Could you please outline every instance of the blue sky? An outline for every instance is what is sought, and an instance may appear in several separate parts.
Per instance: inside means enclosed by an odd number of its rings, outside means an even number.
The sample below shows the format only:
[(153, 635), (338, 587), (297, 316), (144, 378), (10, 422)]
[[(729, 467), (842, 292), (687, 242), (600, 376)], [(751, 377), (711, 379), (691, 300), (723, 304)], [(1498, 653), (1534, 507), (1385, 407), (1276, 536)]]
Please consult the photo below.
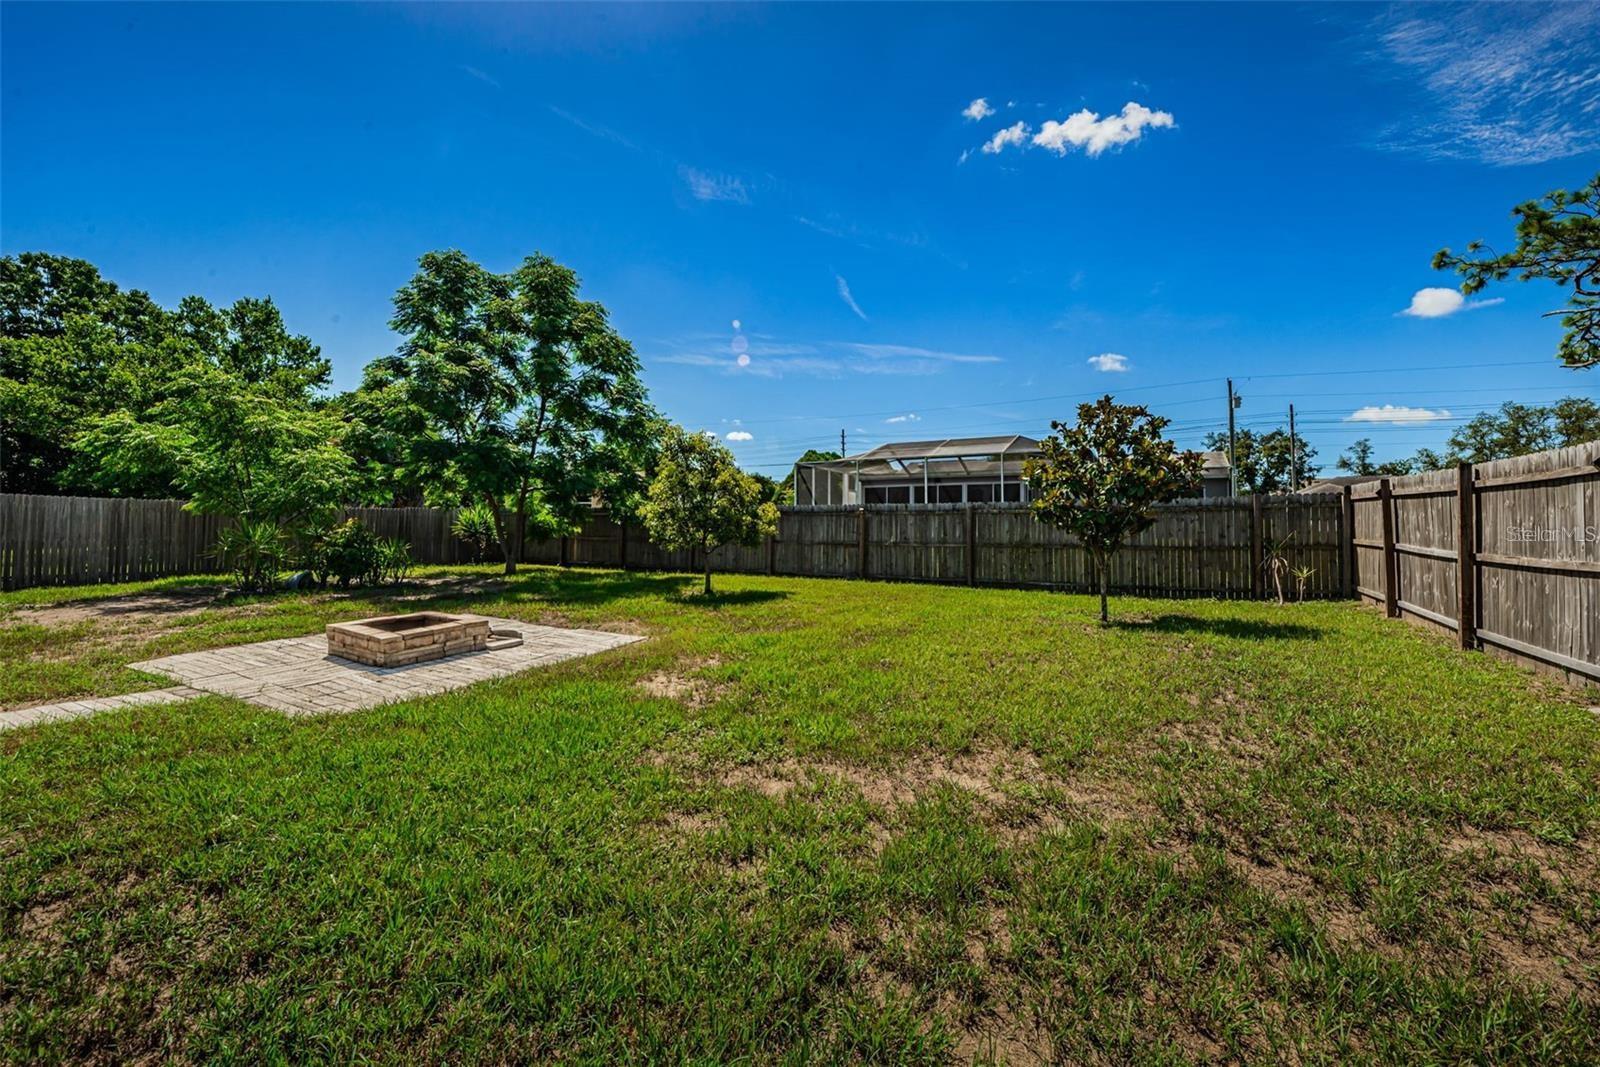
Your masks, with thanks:
[(74, 254), (169, 304), (192, 291), (216, 301), (266, 294), (333, 359), (338, 386), (353, 387), (366, 360), (393, 348), (389, 302), (425, 250), (457, 246), (497, 270), (538, 249), (574, 267), (640, 352), (655, 402), (676, 421), (721, 432), (748, 467), (779, 475), (800, 451), (849, 435), (850, 451), (889, 439), (1041, 431), (1102, 390), (1169, 414), (1185, 445), (1224, 425), (1223, 376), (1244, 394), (1243, 426), (1274, 427), (1292, 401), (1322, 463), (1363, 435), (1386, 457), (1438, 445), (1458, 420), (1504, 401), (1597, 393), (1594, 378), (1555, 365), (1557, 291), (1546, 283), (1506, 284), (1452, 311), (1450, 298), (1413, 295), (1451, 280), (1428, 269), (1432, 252), (1480, 236), (1508, 246), (1512, 204), (1592, 177), (1600, 163), (1600, 7), (944, 6), (118, 6), (6, 4), (0, 14), (0, 248)]

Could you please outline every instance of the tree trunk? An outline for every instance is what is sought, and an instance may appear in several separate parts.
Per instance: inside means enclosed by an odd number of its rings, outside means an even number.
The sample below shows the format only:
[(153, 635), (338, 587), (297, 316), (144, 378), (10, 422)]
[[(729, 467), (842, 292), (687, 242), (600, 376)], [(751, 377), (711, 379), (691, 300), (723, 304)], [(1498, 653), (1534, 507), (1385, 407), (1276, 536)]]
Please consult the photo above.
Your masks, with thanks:
[(506, 514), (494, 497), (486, 495), (485, 499), (493, 517), (497, 536), (502, 548), (504, 563), (504, 574), (509, 575), (515, 574), (517, 555), (513, 552)]
[(1108, 565), (1103, 553), (1097, 553), (1093, 556), (1096, 567), (1098, 580), (1100, 608), (1099, 613), (1099, 621), (1101, 625), (1108, 625)]
[(704, 594), (709, 598), (712, 594), (711, 563), (710, 558), (710, 551), (702, 549), (702, 557), (704, 565)]
[(525, 540), (526, 520), (525, 506), (521, 502), (513, 513), (510, 525), (510, 534), (511, 544), (507, 546), (506, 557), (507, 563), (506, 574), (513, 574), (517, 572), (517, 566), (520, 562)]

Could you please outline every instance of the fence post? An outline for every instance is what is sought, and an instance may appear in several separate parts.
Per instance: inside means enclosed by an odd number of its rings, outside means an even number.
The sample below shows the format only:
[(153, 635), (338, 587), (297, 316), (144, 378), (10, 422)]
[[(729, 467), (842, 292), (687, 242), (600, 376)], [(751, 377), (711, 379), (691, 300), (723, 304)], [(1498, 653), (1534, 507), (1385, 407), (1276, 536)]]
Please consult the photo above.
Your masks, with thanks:
[(567, 535), (563, 535), (559, 538), (558, 549), (558, 565), (566, 568), (569, 564), (569, 540)]
[(1392, 493), (1389, 479), (1384, 478), (1379, 481), (1378, 495), (1381, 512), (1383, 554), (1385, 615), (1391, 618), (1397, 618), (1401, 615), (1398, 603), (1398, 562), (1395, 542), (1394, 515), (1392, 505)]
[(859, 577), (865, 579), (868, 575), (867, 520), (867, 512), (863, 506), (857, 510), (857, 538)]
[(776, 570), (776, 535), (769, 535), (767, 538), (767, 574), (770, 576), (775, 574)]
[(1255, 492), (1250, 495), (1251, 505), (1250, 549), (1251, 553), (1251, 594), (1253, 599), (1261, 599), (1264, 594), (1264, 536), (1262, 498), (1260, 493)]
[(627, 558), (628, 525), (625, 519), (619, 522), (620, 537), (619, 544), (619, 569), (626, 571), (628, 567)]
[(1475, 547), (1476, 506), (1473, 479), (1473, 463), (1463, 461), (1458, 464), (1457, 500), (1458, 504), (1457, 553), (1457, 578), (1459, 598), (1458, 617), (1458, 632), (1460, 648), (1468, 650), (1476, 648), (1475, 603), (1476, 582)]
[(1352, 487), (1346, 484), (1342, 492), (1342, 507), (1341, 556), (1344, 573), (1342, 585), (1345, 597), (1356, 598), (1354, 501)]
[(966, 566), (966, 577), (968, 586), (974, 586), (976, 578), (976, 549), (975, 526), (975, 508), (969, 503), (965, 510)]

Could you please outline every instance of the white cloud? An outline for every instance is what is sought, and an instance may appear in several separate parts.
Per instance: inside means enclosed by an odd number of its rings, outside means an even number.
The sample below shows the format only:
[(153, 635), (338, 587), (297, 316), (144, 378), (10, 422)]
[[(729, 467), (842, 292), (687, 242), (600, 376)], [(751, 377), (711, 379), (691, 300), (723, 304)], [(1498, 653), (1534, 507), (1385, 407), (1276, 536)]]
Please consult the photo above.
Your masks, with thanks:
[(467, 74), (472, 77), (496, 88), (501, 88), (501, 84), (492, 76), (486, 72), (478, 68), (468, 65), (462, 65), (460, 69)]
[(995, 114), (995, 110), (988, 102), (986, 98), (980, 97), (972, 101), (961, 113), (969, 120), (977, 121)]
[(1425, 287), (1415, 292), (1409, 306), (1398, 314), (1421, 318), (1433, 318), (1444, 317), (1460, 311), (1496, 305), (1503, 302), (1503, 298), (1493, 298), (1468, 302), (1458, 289), (1439, 287)]
[(987, 154), (997, 154), (1010, 145), (1024, 145), (1029, 131), (1028, 125), (1023, 121), (1018, 122), (995, 133), (982, 147), (982, 151)]
[(956, 365), (998, 363), (999, 356), (950, 352), (909, 345), (860, 343), (836, 341), (800, 342), (757, 341), (745, 352), (731, 353), (708, 337), (697, 337), (678, 342), (666, 342), (669, 351), (647, 357), (649, 362), (708, 369), (728, 374), (748, 374), (761, 377), (796, 375), (836, 378), (849, 374), (894, 375), (927, 375), (940, 373)]
[(948, 352), (913, 346), (890, 344), (847, 343), (842, 346), (874, 359), (894, 358), (917, 359), (939, 362), (968, 363), (985, 363), (1000, 362), (999, 357), (985, 354), (965, 354)]
[(849, 308), (860, 318), (865, 322), (869, 318), (854, 299), (846, 279), (841, 275), (836, 275), (837, 290), (840, 297)]
[(1032, 140), (1033, 144), (1064, 156), (1071, 149), (1082, 148), (1089, 157), (1096, 157), (1108, 149), (1125, 145), (1139, 140), (1147, 128), (1169, 128), (1175, 126), (1174, 116), (1168, 112), (1153, 110), (1130, 100), (1119, 113), (1102, 117), (1087, 109), (1080, 110), (1063, 121), (1046, 120)]
[(724, 436), (726, 440), (736, 442), (744, 442), (753, 440), (753, 435), (747, 431), (737, 430), (728, 433)]
[(1366, 406), (1358, 409), (1344, 420), (1348, 422), (1384, 423), (1398, 425), (1421, 423), (1446, 419), (1452, 417), (1448, 410), (1441, 409), (1437, 410), (1399, 405), (1386, 404), (1381, 406)]
[(1104, 353), (1089, 357), (1087, 362), (1099, 372), (1126, 372), (1129, 368), (1128, 358), (1124, 355), (1113, 353)]
[(899, 424), (920, 421), (920, 416), (914, 413), (908, 413), (901, 415), (894, 416), (884, 419), (885, 423), (892, 424)]
[(743, 327), (740, 319), (734, 318), (731, 323), (732, 329), (739, 330)]
[(680, 166), (679, 174), (695, 198), (704, 201), (723, 201), (749, 205), (750, 199), (743, 181), (737, 177), (710, 173), (686, 166)]
[(1426, 98), (1419, 102), (1392, 95), (1404, 116), (1378, 135), (1378, 146), (1433, 158), (1474, 160), (1496, 165), (1536, 164), (1579, 155), (1600, 148), (1600, 67), (1592, 60), (1600, 46), (1600, 4), (1573, 3), (1546, 5), (1446, 5), (1397, 8), (1374, 21), (1379, 52), (1394, 66), (1398, 78)]

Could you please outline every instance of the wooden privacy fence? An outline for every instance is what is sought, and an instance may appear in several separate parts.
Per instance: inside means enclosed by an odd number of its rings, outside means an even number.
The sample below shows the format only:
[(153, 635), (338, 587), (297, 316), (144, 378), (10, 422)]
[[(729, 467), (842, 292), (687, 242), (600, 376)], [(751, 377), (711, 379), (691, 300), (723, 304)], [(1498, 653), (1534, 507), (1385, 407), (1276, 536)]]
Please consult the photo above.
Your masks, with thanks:
[[(182, 501), (68, 497), (0, 494), (0, 588), (135, 581), (168, 576), (217, 572), (222, 569), (215, 555), (216, 543), (228, 520), (187, 511)], [(458, 563), (470, 560), (470, 548), (450, 533), (456, 509), (426, 508), (360, 508), (344, 509), (343, 516), (359, 518), (381, 536), (397, 536), (409, 542), (418, 562)]]
[[(784, 508), (777, 536), (756, 547), (730, 546), (712, 553), (713, 569), (726, 572), (1032, 587), (1089, 591), (1096, 588), (1091, 557), (1072, 537), (1038, 522), (1026, 508), (976, 505)], [(1350, 596), (1342, 500), (1337, 494), (1180, 501), (1158, 507), (1156, 524), (1130, 541), (1113, 559), (1110, 584), (1116, 592), (1163, 596), (1259, 597), (1272, 592), (1262, 561), (1276, 547), (1292, 567), (1310, 567), (1307, 597)], [(649, 543), (637, 527), (624, 527), (597, 513), (573, 537), (528, 543), (524, 558), (534, 562), (694, 571), (702, 566), (698, 553), (665, 551)], [(1285, 576), (1287, 595), (1295, 596), (1293, 578)]]
[[(728, 546), (712, 554), (715, 570), (734, 572), (1093, 590), (1093, 566), (1086, 552), (1064, 533), (1038, 523), (1025, 507), (940, 505), (915, 507), (785, 509), (776, 536), (754, 547)], [(1260, 561), (1278, 543), (1290, 564), (1312, 568), (1308, 597), (1350, 596), (1340, 496), (1202, 499), (1162, 505), (1155, 526), (1136, 537), (1114, 558), (1110, 585), (1118, 592), (1150, 595), (1248, 597), (1271, 593)], [(223, 521), (185, 511), (181, 502), (0, 495), (0, 580), (5, 588), (135, 580), (219, 570), (213, 551)], [(703, 564), (697, 553), (665, 550), (651, 543), (639, 527), (619, 525), (597, 511), (570, 537), (528, 540), (522, 556), (528, 562), (693, 571)], [(470, 559), (468, 547), (450, 533), (455, 510), (427, 508), (351, 508), (345, 514), (361, 519), (379, 534), (406, 539), (419, 563), (461, 563)]]
[(1382, 604), (1388, 616), (1418, 619), (1456, 633), (1462, 648), (1485, 648), (1594, 681), (1600, 679), (1600, 441), (1538, 454), (1363, 484), (1347, 494), (1352, 519), (1355, 585), (1360, 596)]

